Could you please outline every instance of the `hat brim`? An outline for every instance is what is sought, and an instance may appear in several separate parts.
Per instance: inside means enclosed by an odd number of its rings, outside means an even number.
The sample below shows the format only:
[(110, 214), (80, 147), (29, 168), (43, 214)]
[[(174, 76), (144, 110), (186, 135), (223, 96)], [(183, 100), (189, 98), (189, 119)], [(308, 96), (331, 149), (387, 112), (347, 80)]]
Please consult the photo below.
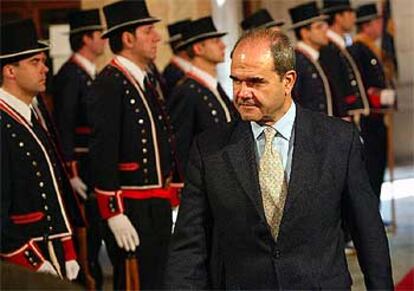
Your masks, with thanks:
[(195, 43), (198, 42), (211, 38), (214, 38), (221, 37), (227, 34), (227, 32), (209, 32), (211, 33), (206, 33), (195, 36), (186, 40), (185, 40), (176, 46), (176, 49), (182, 49), (185, 47)]
[(1, 55), (0, 57), (0, 61), (4, 63), (5, 61), (13, 59), (15, 61), (23, 59), (30, 56), (50, 49), (49, 45), (44, 43), (45, 42), (38, 41), (38, 46), (33, 48), (27, 49), (23, 51)]
[(344, 11), (354, 11), (356, 10), (352, 7), (348, 5), (343, 5), (334, 7), (326, 8), (321, 9), (321, 13), (326, 14), (331, 14), (338, 13)]
[(318, 15), (320, 16), (313, 17), (296, 23), (291, 25), (289, 28), (289, 30), (291, 30), (302, 27), (317, 21), (323, 21), (328, 19), (330, 17), (326, 15)]
[(167, 44), (172, 44), (170, 43), (178, 41), (182, 39), (182, 34), (177, 34), (171, 37), (166, 41), (164, 42)]
[(135, 20), (122, 23), (114, 26), (110, 28), (103, 32), (101, 38), (108, 38), (113, 34), (124, 28), (132, 26), (136, 26), (145, 25), (158, 22), (160, 21), (160, 19), (152, 17), (150, 17), (148, 18)]
[(258, 27), (259, 28), (264, 28), (279, 27), (284, 25), (286, 23), (283, 21), (271, 21), (273, 22), (269, 22), (263, 25)]
[(357, 24), (370, 21), (371, 20), (378, 19), (376, 18), (380, 18), (383, 16), (379, 14), (372, 14), (374, 15), (369, 15), (361, 17), (356, 19), (356, 24)]
[(103, 31), (104, 27), (101, 25), (89, 25), (91, 26), (80, 27), (69, 31), (67, 34), (73, 35), (79, 33), (90, 31)]

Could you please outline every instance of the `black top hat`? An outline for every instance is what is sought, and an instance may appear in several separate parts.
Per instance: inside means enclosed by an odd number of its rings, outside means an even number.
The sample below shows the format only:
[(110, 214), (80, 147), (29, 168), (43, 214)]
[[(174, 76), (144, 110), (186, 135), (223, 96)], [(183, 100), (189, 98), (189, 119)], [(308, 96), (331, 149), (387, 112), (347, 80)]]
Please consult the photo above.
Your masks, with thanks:
[(103, 30), (103, 27), (101, 23), (98, 9), (94, 9), (90, 10), (76, 11), (69, 14), (70, 34), (74, 34), (82, 32), (92, 31), (99, 30)]
[(284, 25), (284, 21), (275, 21), (270, 14), (266, 9), (260, 9), (254, 13), (243, 20), (240, 25), (244, 31), (250, 30), (256, 28), (268, 28), (276, 26), (280, 26)]
[(185, 27), (191, 23), (191, 20), (189, 19), (183, 19), (185, 20), (178, 21), (168, 25), (167, 27), (169, 36), (169, 38), (168, 42), (174, 42), (180, 40), (182, 37), (182, 33)]
[(211, 17), (209, 15), (208, 17), (204, 17), (197, 20), (192, 21), (190, 25), (186, 26), (183, 31), (182, 41), (177, 45), (176, 49), (181, 49), (197, 42), (202, 41), (206, 39), (219, 37), (223, 36), (227, 34), (227, 32), (219, 32), (216, 28)]
[(145, 0), (134, 1), (122, 0), (108, 5), (103, 8), (107, 24), (107, 29), (102, 35), (103, 38), (108, 38), (115, 32), (121, 31), (123, 29), (128, 28), (132, 26), (136, 26), (154, 23), (160, 21), (160, 19), (150, 16), (147, 8)]
[(0, 50), (0, 62), (3, 64), (14, 62), (27, 58), (35, 54), (49, 49), (48, 45), (39, 41), (37, 37), (36, 30), (33, 22), (30, 18), (25, 20), (21, 20), (1, 25), (0, 29), (1, 33)]
[(314, 2), (310, 2), (296, 6), (290, 9), (289, 10), (292, 22), (290, 29), (295, 29), (312, 23), (316, 21), (326, 20), (329, 17), (326, 15), (321, 15), (316, 3), (316, 2), (312, 1)]
[(381, 17), (382, 16), (378, 13), (376, 4), (374, 3), (369, 3), (371, 4), (366, 4), (358, 7), (357, 10), (357, 16), (356, 23), (360, 23), (365, 22)]
[(355, 10), (353, 9), (349, 0), (323, 0), (323, 8), (321, 11), (322, 13), (331, 14), (338, 13), (344, 11), (351, 11)]

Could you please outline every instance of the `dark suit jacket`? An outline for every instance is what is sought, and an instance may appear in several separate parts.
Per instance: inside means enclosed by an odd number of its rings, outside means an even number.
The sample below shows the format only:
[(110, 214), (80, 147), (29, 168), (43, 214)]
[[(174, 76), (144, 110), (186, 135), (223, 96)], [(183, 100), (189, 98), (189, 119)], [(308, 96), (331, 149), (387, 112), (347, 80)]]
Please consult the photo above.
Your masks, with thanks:
[(362, 161), (360, 138), (356, 129), (350, 124), (303, 109), (298, 106), (295, 124), (295, 141), (290, 184), (278, 240), (274, 242), (265, 219), (259, 184), (253, 136), (248, 122), (240, 121), (219, 129), (203, 133), (195, 140), (189, 160), (182, 200), (168, 261), (165, 282), (167, 289), (207, 289), (211, 288), (244, 289), (349, 289), (352, 282), (348, 271), (344, 250), (343, 219), (349, 224), (367, 287), (374, 289), (390, 289), (393, 285), (388, 245), (378, 208), (378, 202), (369, 185)]

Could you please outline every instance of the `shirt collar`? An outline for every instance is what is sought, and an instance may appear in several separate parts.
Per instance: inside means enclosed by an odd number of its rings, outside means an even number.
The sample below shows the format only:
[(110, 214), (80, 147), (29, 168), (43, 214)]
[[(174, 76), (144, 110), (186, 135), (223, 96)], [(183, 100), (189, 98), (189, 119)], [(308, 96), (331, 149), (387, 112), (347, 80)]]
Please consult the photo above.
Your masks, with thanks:
[(191, 73), (205, 82), (207, 86), (211, 88), (212, 89), (216, 89), (218, 84), (218, 83), (217, 79), (212, 76), (211, 75), (195, 66), (192, 66), (192, 68)]
[(95, 78), (96, 74), (96, 65), (86, 58), (80, 54), (79, 53), (75, 53), (74, 56), (76, 59), (83, 67), (86, 71), (91, 77), (93, 79)]
[[(290, 139), (292, 135), (292, 130), (293, 128), (296, 115), (296, 106), (293, 100), (289, 109), (281, 119), (279, 120), (274, 124), (272, 126), (277, 132), (280, 136), (288, 141), (290, 141)], [(255, 140), (259, 139), (265, 127), (255, 122), (251, 122), (251, 126)]]
[(0, 88), (0, 99), (7, 103), (14, 110), (20, 114), (23, 118), (25, 118), (28, 123), (31, 124), (31, 114), (32, 116), (31, 110), (31, 106), (28, 105), (3, 89), (4, 88)]
[(299, 41), (297, 44), (297, 46), (298, 48), (303, 50), (310, 55), (311, 58), (315, 61), (317, 61), (319, 58), (319, 51), (316, 50), (302, 41)]
[(345, 49), (346, 47), (345, 41), (343, 37), (334, 31), (329, 29), (327, 32), (327, 37), (328, 35), (329, 40), (333, 42), (340, 47), (340, 48)]
[(134, 63), (128, 59), (122, 56), (116, 54), (116, 58), (133, 77), (139, 84), (143, 89), (144, 87), (144, 78), (146, 77), (147, 73)]
[(186, 73), (192, 70), (193, 66), (190, 62), (178, 56), (173, 56), (172, 58), (172, 62), (173, 62), (178, 66)]

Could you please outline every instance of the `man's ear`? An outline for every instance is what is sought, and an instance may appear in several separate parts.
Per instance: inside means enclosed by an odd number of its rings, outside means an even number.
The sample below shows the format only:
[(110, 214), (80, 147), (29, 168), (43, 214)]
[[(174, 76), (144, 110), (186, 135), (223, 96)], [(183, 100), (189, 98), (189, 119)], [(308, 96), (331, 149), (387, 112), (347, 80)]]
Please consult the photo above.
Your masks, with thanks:
[(193, 45), (193, 49), (195, 56), (198, 56), (203, 54), (204, 48), (203, 42), (198, 42), (194, 44)]
[(6, 79), (14, 79), (16, 78), (15, 73), (15, 66), (11, 64), (7, 64), (2, 67), (3, 78)]
[(286, 72), (283, 78), (283, 82), (284, 88), (286, 93), (290, 94), (294, 86), (297, 79), (297, 74), (295, 70), (291, 70), (287, 72)]
[(131, 32), (125, 31), (123, 32), (122, 33), (121, 38), (123, 45), (124, 48), (132, 48), (134, 43), (135, 37)]

